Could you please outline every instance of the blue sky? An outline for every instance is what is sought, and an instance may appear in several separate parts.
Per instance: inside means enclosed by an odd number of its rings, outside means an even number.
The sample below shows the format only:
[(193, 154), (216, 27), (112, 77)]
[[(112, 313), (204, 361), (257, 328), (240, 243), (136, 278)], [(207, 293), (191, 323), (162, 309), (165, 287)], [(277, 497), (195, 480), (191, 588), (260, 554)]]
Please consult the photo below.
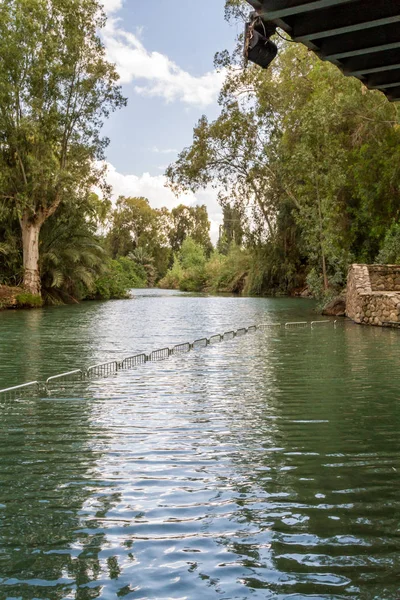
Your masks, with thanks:
[(189, 194), (177, 199), (164, 186), (164, 171), (166, 166), (174, 160), (181, 149), (191, 143), (193, 127), (203, 113), (211, 119), (218, 115), (217, 98), (223, 75), (214, 71), (213, 62), (215, 52), (226, 48), (232, 50), (238, 29), (224, 21), (224, 0), (103, 0), (108, 16), (108, 23), (103, 35), (109, 59), (116, 63), (125, 95), (128, 99), (128, 106), (110, 117), (104, 128), (104, 133), (112, 140), (106, 154), (109, 167), (108, 178), (114, 189), (114, 197), (121, 195), (146, 195), (154, 207), (166, 206), (170, 208), (182, 201), (189, 204), (198, 202), (207, 204), (212, 224), (212, 236), (215, 242), (222, 213), (216, 201), (216, 191), (208, 189), (195, 195)]

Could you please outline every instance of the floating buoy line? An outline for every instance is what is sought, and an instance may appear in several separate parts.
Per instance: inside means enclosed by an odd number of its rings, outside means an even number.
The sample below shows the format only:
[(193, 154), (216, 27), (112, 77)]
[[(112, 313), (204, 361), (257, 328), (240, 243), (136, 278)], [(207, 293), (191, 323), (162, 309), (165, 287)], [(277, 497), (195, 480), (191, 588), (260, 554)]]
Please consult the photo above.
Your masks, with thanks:
[(332, 324), (336, 328), (337, 321), (326, 320), (278, 323), (264, 323), (226, 332), (202, 338), (197, 339), (192, 342), (180, 343), (171, 348), (167, 347), (155, 350), (148, 354), (143, 353), (130, 356), (120, 361), (115, 360), (97, 364), (84, 369), (77, 369), (49, 377), (45, 382), (35, 381), (0, 390), (0, 398), (18, 398), (19, 394), (40, 393), (50, 394), (52, 385), (64, 382), (75, 382), (88, 380), (98, 377), (105, 377), (115, 374), (119, 371), (133, 368), (149, 362), (157, 362), (165, 360), (170, 357), (186, 353), (196, 349), (202, 348), (243, 336), (249, 333), (281, 328), (292, 329), (312, 328), (324, 324)]

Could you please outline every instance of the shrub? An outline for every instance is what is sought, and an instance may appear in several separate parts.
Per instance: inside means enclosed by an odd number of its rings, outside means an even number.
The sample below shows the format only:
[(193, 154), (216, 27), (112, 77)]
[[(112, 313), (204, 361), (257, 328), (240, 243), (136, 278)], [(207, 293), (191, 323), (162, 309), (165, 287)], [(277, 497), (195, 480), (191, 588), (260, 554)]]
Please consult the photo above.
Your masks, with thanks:
[(125, 298), (129, 297), (129, 289), (146, 287), (146, 274), (142, 266), (138, 264), (126, 257), (121, 257), (114, 260), (110, 259), (107, 264), (107, 269), (105, 273), (95, 281), (95, 291), (87, 298), (94, 299), (106, 299)]
[[(219, 258), (217, 262), (215, 257), (211, 268), (213, 272), (212, 278), (208, 280), (208, 287), (216, 292), (233, 293), (240, 293), (244, 290), (251, 263), (250, 255), (249, 251), (242, 249), (236, 245), (232, 244), (225, 259)], [(219, 261), (220, 269), (217, 269)]]
[(160, 288), (169, 289), (180, 289), (181, 283), (184, 277), (184, 271), (177, 255), (175, 255), (173, 264), (171, 268), (167, 271), (166, 275), (162, 278), (158, 284)]
[(170, 289), (179, 289), (183, 291), (202, 291), (206, 281), (206, 275), (205, 271), (206, 259), (204, 250), (202, 246), (194, 241), (191, 237), (185, 239), (179, 252), (174, 258), (173, 266), (168, 270), (165, 276), (159, 283), (159, 287)]
[(400, 224), (395, 222), (388, 231), (385, 237), (383, 242), (379, 253), (376, 260), (377, 263), (386, 264), (400, 264)]

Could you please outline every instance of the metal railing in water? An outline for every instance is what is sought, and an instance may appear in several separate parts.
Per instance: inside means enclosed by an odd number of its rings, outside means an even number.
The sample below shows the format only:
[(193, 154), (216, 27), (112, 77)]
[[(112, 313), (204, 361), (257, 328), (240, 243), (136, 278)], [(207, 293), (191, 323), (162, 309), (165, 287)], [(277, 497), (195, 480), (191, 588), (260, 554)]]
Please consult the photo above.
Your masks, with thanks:
[(337, 320), (320, 320), (308, 322), (304, 321), (299, 322), (275, 323), (263, 323), (225, 332), (221, 334), (215, 334), (209, 337), (199, 338), (194, 341), (177, 344), (171, 348), (167, 347), (155, 350), (148, 354), (142, 353), (127, 357), (120, 361), (115, 360), (94, 365), (84, 369), (78, 369), (49, 377), (44, 383), (36, 381), (0, 390), (0, 398), (15, 398), (23, 394), (42, 393), (49, 394), (53, 386), (57, 384), (89, 380), (98, 377), (107, 377), (115, 374), (119, 371), (136, 367), (149, 362), (156, 362), (168, 359), (170, 356), (179, 355), (225, 341), (232, 340), (257, 331), (269, 331), (281, 328), (289, 329), (303, 329), (310, 325), (311, 329), (320, 324), (333, 324), (336, 329)]

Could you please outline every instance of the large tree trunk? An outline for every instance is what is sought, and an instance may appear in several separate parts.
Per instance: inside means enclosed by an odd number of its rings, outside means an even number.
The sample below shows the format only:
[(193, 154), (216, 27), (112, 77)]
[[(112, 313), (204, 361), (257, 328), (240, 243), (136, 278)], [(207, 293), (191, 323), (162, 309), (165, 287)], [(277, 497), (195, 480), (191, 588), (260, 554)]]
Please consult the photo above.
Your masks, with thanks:
[(32, 220), (28, 214), (24, 213), (20, 221), (22, 233), (23, 249), (23, 266), (24, 272), (23, 285), (26, 290), (35, 295), (41, 295), (41, 283), (39, 269), (39, 236), (42, 223), (41, 219), (36, 219)]

